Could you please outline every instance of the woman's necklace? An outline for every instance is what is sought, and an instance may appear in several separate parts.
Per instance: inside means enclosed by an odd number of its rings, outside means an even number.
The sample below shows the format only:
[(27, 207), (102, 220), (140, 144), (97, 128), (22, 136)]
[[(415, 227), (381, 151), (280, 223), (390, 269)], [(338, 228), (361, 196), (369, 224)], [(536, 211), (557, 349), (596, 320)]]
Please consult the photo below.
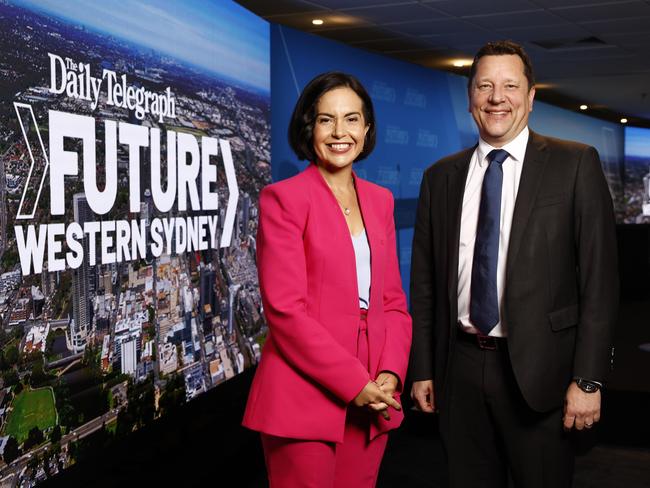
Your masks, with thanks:
[(337, 198), (337, 201), (342, 208), (344, 212), (345, 216), (350, 215), (351, 211), (351, 208), (349, 207), (344, 206)]
[[(337, 202), (341, 207), (342, 208), (345, 215), (348, 216), (351, 214), (352, 209), (352, 205), (348, 206), (343, 204), (339, 198), (336, 194), (336, 190), (333, 188), (331, 188), (334, 196), (337, 201)], [(354, 197), (356, 198), (356, 192), (353, 188)]]

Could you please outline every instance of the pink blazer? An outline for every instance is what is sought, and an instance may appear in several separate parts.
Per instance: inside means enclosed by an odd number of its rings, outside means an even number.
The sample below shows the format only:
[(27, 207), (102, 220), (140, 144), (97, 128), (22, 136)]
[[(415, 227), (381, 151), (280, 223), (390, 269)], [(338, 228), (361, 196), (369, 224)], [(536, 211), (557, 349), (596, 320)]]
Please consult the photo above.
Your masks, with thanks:
[[(392, 196), (388, 190), (354, 176), (371, 252), (371, 290), (368, 323), (370, 374), (356, 357), (357, 331), (360, 316), (354, 251), (348, 227), (336, 199), (315, 165), (311, 164), (305, 171), (291, 178), (265, 187), (260, 195), (260, 222), (257, 240), (257, 261), (264, 311), (270, 329), (250, 392), (243, 422), (246, 427), (272, 435), (301, 439), (342, 442), (347, 407), (369, 380), (385, 369), (397, 373), (403, 385), (411, 342), (411, 325), (398, 267)], [(372, 416), (371, 437), (399, 426), (404, 414), (391, 409), (391, 421), (386, 421), (379, 415)]]

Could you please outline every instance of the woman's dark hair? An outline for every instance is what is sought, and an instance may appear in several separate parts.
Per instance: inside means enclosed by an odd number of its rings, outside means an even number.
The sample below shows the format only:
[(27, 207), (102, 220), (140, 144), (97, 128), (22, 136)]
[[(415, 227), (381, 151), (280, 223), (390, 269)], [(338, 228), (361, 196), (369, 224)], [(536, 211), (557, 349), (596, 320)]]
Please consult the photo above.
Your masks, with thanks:
[(313, 146), (313, 132), (318, 102), (323, 94), (335, 88), (348, 87), (358, 95), (362, 101), (362, 107), (365, 124), (369, 127), (365, 137), (363, 150), (355, 160), (359, 161), (367, 157), (374, 148), (376, 139), (375, 117), (371, 98), (363, 86), (354, 76), (340, 72), (327, 72), (319, 75), (309, 82), (302, 92), (295, 106), (288, 129), (288, 137), (289, 143), (295, 153), (300, 160), (317, 161)]

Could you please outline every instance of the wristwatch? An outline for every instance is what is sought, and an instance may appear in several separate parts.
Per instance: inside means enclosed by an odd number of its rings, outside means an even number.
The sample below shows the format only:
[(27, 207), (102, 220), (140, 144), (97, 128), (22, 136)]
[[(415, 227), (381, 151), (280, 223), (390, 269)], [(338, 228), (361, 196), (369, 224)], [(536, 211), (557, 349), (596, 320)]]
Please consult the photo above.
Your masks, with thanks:
[(594, 393), (601, 389), (602, 384), (598, 382), (593, 381), (580, 378), (575, 378), (576, 385), (585, 393)]

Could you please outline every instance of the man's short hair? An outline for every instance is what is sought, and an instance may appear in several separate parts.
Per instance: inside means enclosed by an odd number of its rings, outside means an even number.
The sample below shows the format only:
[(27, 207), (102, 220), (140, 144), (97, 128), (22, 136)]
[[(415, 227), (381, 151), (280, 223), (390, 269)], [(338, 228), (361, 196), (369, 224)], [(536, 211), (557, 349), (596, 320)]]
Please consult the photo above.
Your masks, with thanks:
[(363, 150), (355, 160), (357, 162), (367, 157), (374, 149), (376, 138), (375, 116), (372, 101), (364, 87), (354, 76), (340, 72), (327, 72), (319, 75), (309, 82), (302, 92), (296, 104), (289, 124), (288, 133), (289, 144), (299, 159), (316, 163), (316, 156), (313, 145), (313, 132), (318, 103), (322, 95), (333, 89), (347, 87), (354, 91), (362, 101), (362, 109), (365, 124), (369, 126), (365, 138)]
[(494, 55), (515, 55), (519, 56), (523, 63), (524, 69), (524, 74), (527, 78), (529, 91), (535, 85), (535, 81), (532, 64), (528, 55), (522, 46), (510, 40), (501, 40), (488, 43), (481, 47), (475, 56), (471, 67), (467, 90), (471, 91), (472, 84), (476, 73), (478, 62), (483, 56)]

